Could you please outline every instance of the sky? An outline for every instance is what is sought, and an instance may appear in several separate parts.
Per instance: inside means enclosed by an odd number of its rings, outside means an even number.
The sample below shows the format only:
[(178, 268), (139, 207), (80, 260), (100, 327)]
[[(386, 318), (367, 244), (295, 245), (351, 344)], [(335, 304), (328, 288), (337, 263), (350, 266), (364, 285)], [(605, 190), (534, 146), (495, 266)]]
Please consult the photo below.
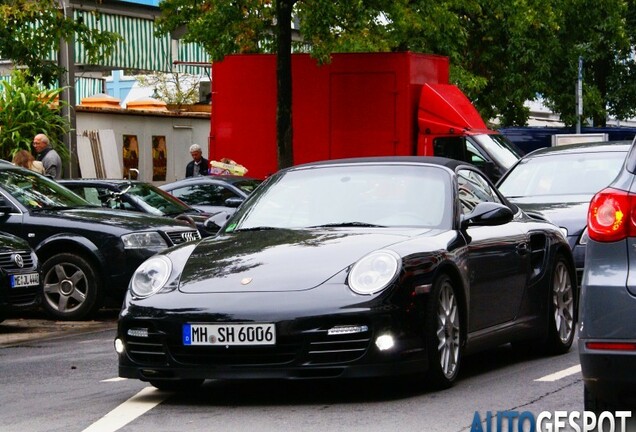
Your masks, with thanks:
[(120, 1), (129, 3), (133, 3), (137, 4), (155, 6), (159, 6), (160, 0), (120, 0)]

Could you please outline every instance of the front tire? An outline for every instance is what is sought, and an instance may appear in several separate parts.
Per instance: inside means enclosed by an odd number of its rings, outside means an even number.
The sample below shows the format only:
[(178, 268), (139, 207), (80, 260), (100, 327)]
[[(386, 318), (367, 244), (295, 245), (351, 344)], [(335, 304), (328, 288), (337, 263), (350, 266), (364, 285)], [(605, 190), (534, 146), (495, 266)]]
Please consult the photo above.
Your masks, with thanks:
[(456, 289), (450, 277), (442, 274), (434, 283), (430, 299), (427, 306), (425, 329), (428, 351), (429, 369), (427, 378), (435, 388), (450, 388), (455, 381), (458, 375), (462, 358), (461, 350), (462, 342), (461, 314)]
[(103, 300), (103, 292), (100, 279), (97, 271), (91, 263), (79, 256), (71, 253), (61, 253), (48, 258), (42, 265), (43, 282), (42, 303), (45, 312), (54, 319), (67, 320), (80, 320), (91, 316), (96, 310), (100, 308)]

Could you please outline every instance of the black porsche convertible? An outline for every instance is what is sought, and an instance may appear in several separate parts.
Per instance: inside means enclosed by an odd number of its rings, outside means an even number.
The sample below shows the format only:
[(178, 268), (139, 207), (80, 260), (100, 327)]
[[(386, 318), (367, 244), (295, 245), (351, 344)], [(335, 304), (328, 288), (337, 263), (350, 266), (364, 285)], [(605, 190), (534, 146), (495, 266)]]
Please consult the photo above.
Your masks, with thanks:
[(430, 157), (386, 157), (326, 161), (292, 167), (270, 177), (231, 216), (216, 236), (170, 249), (145, 261), (133, 275), (119, 320), (115, 347), (119, 357), (119, 376), (144, 380), (161, 389), (182, 389), (201, 384), (205, 379), (285, 379), (423, 375), (434, 387), (448, 387), (456, 380), (465, 354), (507, 343), (534, 347), (549, 355), (568, 352), (575, 334), (577, 286), (571, 250), (558, 227), (529, 217), (505, 199), (476, 167), (457, 161)]

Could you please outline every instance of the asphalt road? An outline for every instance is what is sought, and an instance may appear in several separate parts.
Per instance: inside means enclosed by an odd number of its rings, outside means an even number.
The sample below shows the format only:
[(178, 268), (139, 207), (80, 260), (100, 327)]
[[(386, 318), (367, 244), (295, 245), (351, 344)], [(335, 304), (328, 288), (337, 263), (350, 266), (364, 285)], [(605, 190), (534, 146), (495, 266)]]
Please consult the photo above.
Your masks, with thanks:
[(38, 310), (27, 310), (13, 313), (4, 321), (0, 322), (0, 347), (9, 346), (21, 343), (27, 341), (46, 339), (77, 333), (83, 333), (116, 328), (117, 318), (119, 309), (105, 309), (98, 312), (93, 320), (81, 321), (59, 321), (48, 319), (42, 311)]

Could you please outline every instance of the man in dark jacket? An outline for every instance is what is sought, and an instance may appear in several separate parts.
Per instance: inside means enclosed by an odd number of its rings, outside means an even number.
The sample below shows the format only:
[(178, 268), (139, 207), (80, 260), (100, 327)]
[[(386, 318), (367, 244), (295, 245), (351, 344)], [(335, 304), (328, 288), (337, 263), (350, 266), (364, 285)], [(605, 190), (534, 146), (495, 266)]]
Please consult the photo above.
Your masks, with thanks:
[(208, 175), (208, 160), (202, 157), (202, 151), (201, 147), (197, 144), (193, 144), (189, 150), (193, 160), (188, 163), (186, 167), (186, 177), (201, 176)]
[(42, 162), (44, 166), (46, 175), (59, 180), (62, 176), (62, 163), (59, 155), (52, 147), (48, 137), (44, 134), (40, 133), (35, 136), (33, 140), (33, 146), (37, 154), (36, 159)]

